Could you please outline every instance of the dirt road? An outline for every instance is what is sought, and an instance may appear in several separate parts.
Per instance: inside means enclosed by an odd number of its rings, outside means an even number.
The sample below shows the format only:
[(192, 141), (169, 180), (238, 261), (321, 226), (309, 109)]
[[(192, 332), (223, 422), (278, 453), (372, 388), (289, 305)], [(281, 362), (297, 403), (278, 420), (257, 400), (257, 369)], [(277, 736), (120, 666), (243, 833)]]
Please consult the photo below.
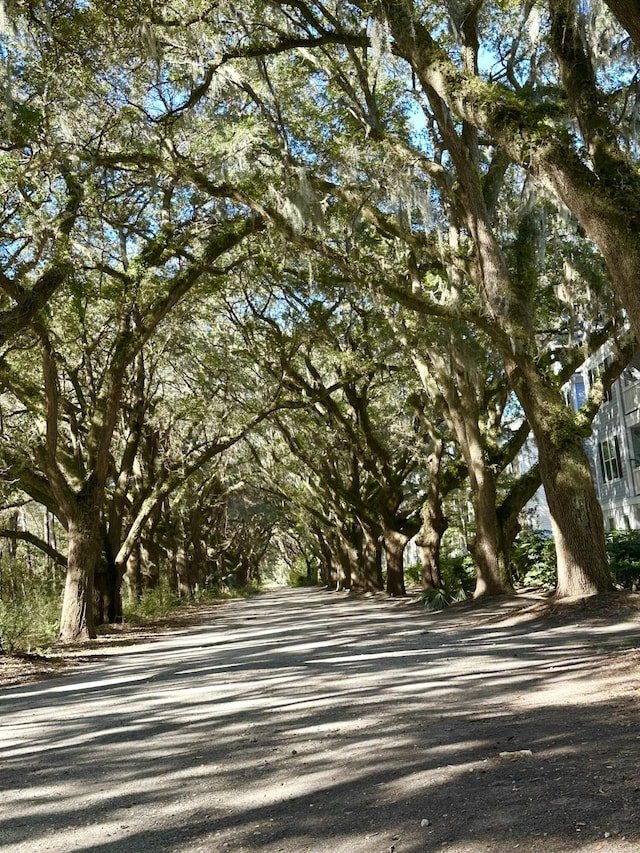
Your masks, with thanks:
[(405, 602), (358, 601), (317, 590), (287, 590), (209, 609), (205, 625), (174, 631), (153, 642), (125, 648), (69, 675), (0, 690), (0, 849), (5, 853), (40, 851), (110, 853), (229, 851), (236, 853), (386, 853), (512, 851), (640, 852), (640, 729), (638, 709), (640, 625), (637, 616), (594, 618), (514, 616), (508, 601), (431, 615)]

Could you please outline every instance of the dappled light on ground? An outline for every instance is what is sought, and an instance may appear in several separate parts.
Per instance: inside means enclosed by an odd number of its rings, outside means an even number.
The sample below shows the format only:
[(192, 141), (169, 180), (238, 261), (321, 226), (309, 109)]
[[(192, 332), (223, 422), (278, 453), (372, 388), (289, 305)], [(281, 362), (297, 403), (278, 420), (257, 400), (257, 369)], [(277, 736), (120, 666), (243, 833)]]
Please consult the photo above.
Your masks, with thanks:
[(211, 624), (129, 649), (69, 676), (0, 692), (1, 849), (9, 853), (32, 851), (229, 851), (371, 853), (447, 850), (463, 853), (520, 849), (530, 851), (637, 851), (640, 847), (640, 733), (637, 703), (638, 673), (618, 667), (605, 679), (598, 668), (609, 654), (639, 646), (639, 623), (503, 622), (500, 607), (432, 614), (405, 602), (353, 601), (342, 595), (303, 590), (283, 591), (218, 608)]

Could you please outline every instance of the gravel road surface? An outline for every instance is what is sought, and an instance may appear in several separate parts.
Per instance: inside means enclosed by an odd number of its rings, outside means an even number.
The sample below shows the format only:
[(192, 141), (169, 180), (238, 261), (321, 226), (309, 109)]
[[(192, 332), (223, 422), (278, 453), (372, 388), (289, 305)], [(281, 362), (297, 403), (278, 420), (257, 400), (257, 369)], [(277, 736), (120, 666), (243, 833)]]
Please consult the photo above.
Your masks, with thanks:
[(154, 641), (127, 647), (64, 676), (0, 690), (0, 849), (5, 853), (55, 852), (130, 853), (220, 851), (239, 853), (386, 853), (512, 851), (640, 852), (640, 729), (638, 707), (640, 625), (637, 618), (546, 618), (524, 615), (508, 600), (433, 614), (405, 601), (357, 600), (319, 590), (281, 590), (211, 608), (203, 625), (172, 631)]

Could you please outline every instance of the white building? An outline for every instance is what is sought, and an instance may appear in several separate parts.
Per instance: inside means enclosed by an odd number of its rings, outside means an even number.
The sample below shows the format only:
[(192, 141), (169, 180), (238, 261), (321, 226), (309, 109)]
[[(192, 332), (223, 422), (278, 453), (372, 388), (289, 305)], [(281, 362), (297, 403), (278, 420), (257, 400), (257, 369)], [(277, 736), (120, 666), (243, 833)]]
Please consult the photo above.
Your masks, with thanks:
[[(623, 529), (640, 529), (640, 350), (606, 395), (601, 407), (592, 424), (592, 434), (584, 445), (591, 464), (597, 495), (601, 505), (606, 530)], [(576, 372), (566, 387), (567, 401), (576, 412), (584, 403), (589, 389), (606, 367), (609, 357), (604, 349), (600, 354), (589, 359), (580, 371)], [(529, 527), (550, 530), (551, 526), (547, 502), (542, 487), (524, 509)], [(526, 446), (516, 463), (520, 471), (528, 470), (538, 456), (532, 440)]]
[[(601, 504), (606, 529), (640, 529), (640, 352), (638, 352), (608, 393), (593, 423), (592, 434), (587, 444), (587, 449), (592, 465), (597, 494)], [(598, 360), (592, 359), (572, 381), (572, 402), (577, 406), (581, 405), (590, 384), (595, 381), (606, 363), (606, 355)]]

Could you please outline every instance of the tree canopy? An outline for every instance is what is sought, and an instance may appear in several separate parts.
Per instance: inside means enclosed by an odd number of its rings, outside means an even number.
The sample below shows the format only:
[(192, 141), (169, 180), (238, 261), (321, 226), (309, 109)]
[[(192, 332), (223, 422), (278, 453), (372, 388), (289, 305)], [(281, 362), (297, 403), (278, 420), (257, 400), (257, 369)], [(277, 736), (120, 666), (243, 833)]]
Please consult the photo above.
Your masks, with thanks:
[[(603, 523), (584, 444), (604, 393), (631, 357), (640, 332), (640, 278), (637, 61), (639, 16), (632, 4), (546, 0), (542, 3), (482, 2), (251, 2), (14, 2), (3, 4), (0, 41), (5, 102), (0, 122), (0, 449), (6, 508), (31, 500), (58, 520), (66, 571), (61, 637), (94, 636), (96, 620), (121, 618), (120, 590), (126, 576), (133, 595), (163, 575), (187, 596), (210, 579), (259, 577), (263, 561), (289, 548), (332, 585), (380, 589), (403, 595), (403, 547), (420, 530), (423, 585), (438, 585), (441, 540), (453, 519), (456, 494), (472, 507), (466, 545), (475, 563), (477, 596), (512, 592), (510, 556), (524, 505), (541, 482), (545, 490), (557, 549), (558, 596), (598, 593), (610, 589)], [(564, 385), (605, 343), (611, 350), (608, 367), (577, 412), (567, 401)], [(527, 441), (536, 443), (537, 465), (518, 473), (516, 459)]]

